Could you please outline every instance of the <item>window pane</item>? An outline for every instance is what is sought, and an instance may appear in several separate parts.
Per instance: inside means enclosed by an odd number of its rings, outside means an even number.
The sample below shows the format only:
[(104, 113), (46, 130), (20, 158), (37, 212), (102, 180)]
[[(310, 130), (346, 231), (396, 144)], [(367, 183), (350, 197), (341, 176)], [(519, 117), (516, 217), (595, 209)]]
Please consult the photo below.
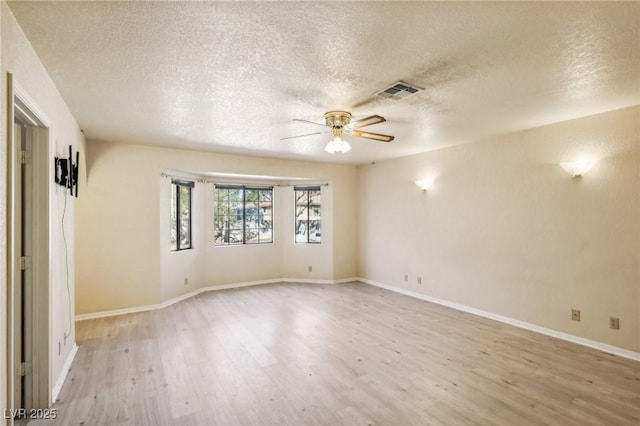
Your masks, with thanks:
[[(235, 215), (230, 217), (228, 221), (228, 235), (226, 236), (228, 244), (243, 244), (243, 235), (242, 220), (237, 220), (237, 215)], [(243, 216), (240, 214), (241, 218)]]
[(216, 200), (214, 208), (214, 236), (216, 245), (222, 245), (229, 244), (230, 240), (230, 222), (231, 208), (229, 202), (229, 190), (216, 188), (215, 191), (215, 198)]
[(180, 234), (179, 248), (182, 249), (190, 248), (191, 246), (191, 188), (184, 186), (178, 186), (179, 190), (179, 203), (180, 223), (179, 236)]
[(261, 190), (259, 194), (259, 202), (261, 207), (270, 208), (272, 205), (272, 190)]
[(221, 244), (225, 244), (226, 242), (224, 239), (227, 234), (226, 233), (226, 221), (216, 219), (215, 224), (215, 232), (214, 230), (215, 243), (216, 245)]
[(321, 242), (320, 221), (321, 220), (310, 220), (309, 223), (309, 232), (308, 236), (309, 242), (319, 243)]
[(309, 192), (308, 198), (309, 196), (309, 203), (312, 205), (319, 205), (320, 203), (320, 199), (321, 195), (320, 191), (309, 191), (308, 194)]
[(191, 194), (192, 184), (188, 183), (179, 183), (172, 180), (170, 199), (170, 242), (171, 250), (179, 250), (191, 248)]
[(295, 193), (295, 200), (296, 206), (307, 206), (308, 202), (308, 191), (300, 190), (301, 191), (296, 190)]
[(258, 190), (250, 189), (246, 189), (245, 192), (245, 202), (247, 206), (251, 206), (253, 207), (257, 206), (258, 202), (259, 192)]
[(245, 231), (245, 236), (247, 245), (248, 244), (258, 243), (260, 242), (259, 237), (259, 231), (257, 228), (253, 227), (247, 227)]
[(307, 242), (307, 221), (305, 220), (297, 220), (296, 222), (295, 235), (295, 241), (298, 242)]
[(228, 199), (229, 203), (235, 204), (237, 203), (241, 203), (243, 202), (243, 198), (244, 190), (242, 189), (228, 189)]
[(309, 213), (310, 219), (316, 220), (320, 220), (320, 191), (311, 191), (309, 195)]
[(273, 241), (273, 235), (272, 230), (269, 226), (268, 228), (262, 228), (260, 231), (260, 242), (263, 243), (272, 243)]

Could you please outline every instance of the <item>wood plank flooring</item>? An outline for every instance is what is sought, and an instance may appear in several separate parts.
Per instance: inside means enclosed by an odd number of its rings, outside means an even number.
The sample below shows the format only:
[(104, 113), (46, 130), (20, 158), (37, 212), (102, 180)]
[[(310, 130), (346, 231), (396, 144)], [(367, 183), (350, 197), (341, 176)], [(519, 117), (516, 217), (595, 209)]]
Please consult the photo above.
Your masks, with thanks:
[(33, 421), (29, 424), (92, 425), (552, 425), (640, 425), (640, 363), (360, 283), (335, 285), (277, 284), (210, 292), (157, 311), (77, 322), (76, 336), (80, 348), (55, 407), (59, 411), (56, 421)]

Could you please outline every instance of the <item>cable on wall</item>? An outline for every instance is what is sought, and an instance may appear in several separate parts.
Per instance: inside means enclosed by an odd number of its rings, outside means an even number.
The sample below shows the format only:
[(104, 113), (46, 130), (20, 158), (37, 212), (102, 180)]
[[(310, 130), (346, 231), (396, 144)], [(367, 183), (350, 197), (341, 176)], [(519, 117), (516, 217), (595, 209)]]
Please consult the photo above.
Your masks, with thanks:
[(65, 219), (67, 207), (67, 196), (65, 193), (64, 198), (64, 204), (62, 217), (61, 221), (62, 235), (65, 251), (65, 259), (66, 281), (66, 285), (68, 301), (69, 322), (68, 327), (68, 331), (64, 331), (64, 339), (66, 345), (66, 339), (71, 336), (72, 327), (73, 321), (72, 315), (71, 298), (70, 292), (69, 271), (68, 249), (68, 245), (66, 237), (65, 228)]

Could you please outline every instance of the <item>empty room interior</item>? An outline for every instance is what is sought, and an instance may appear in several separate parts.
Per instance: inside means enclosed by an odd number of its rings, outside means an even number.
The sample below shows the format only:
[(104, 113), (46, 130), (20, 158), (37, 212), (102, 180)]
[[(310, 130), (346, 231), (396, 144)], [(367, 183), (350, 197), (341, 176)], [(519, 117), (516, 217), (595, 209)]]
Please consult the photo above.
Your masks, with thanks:
[(0, 305), (0, 403), (4, 425), (640, 425), (640, 2), (290, 2), (0, 1), (0, 170), (2, 175)]

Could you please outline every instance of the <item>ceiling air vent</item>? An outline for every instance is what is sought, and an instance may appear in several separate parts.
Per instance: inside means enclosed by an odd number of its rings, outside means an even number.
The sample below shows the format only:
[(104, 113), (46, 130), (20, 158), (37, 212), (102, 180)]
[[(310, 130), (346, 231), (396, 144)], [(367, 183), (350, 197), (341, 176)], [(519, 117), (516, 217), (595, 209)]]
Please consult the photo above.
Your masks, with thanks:
[(376, 93), (375, 95), (388, 99), (398, 101), (403, 100), (419, 92), (423, 91), (423, 89), (401, 82), (398, 82), (391, 86)]

